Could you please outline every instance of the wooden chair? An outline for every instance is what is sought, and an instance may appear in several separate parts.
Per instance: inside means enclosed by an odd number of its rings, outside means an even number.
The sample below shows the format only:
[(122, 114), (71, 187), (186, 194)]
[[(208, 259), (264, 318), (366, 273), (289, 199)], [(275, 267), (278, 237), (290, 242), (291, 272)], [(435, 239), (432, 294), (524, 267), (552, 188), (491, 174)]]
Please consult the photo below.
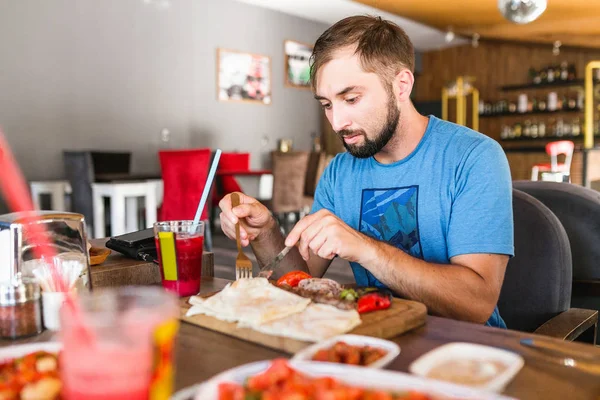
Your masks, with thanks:
[(273, 193), (272, 200), (264, 203), (273, 213), (278, 220), (284, 231), (288, 232), (288, 218), (290, 213), (294, 213), (298, 221), (305, 206), (304, 199), (304, 194), (309, 154), (308, 152), (271, 152), (273, 180)]

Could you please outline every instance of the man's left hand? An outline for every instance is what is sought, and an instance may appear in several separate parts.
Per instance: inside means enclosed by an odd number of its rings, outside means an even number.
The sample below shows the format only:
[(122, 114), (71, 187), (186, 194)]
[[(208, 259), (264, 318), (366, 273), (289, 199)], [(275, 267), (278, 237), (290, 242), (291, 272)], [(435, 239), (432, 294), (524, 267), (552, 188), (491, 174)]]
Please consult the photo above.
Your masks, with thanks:
[(348, 261), (355, 262), (360, 262), (359, 257), (364, 248), (368, 238), (350, 227), (339, 218), (328, 210), (323, 209), (315, 213), (307, 216), (300, 220), (288, 235), (285, 244), (288, 246), (293, 246), (299, 241), (299, 250), (302, 257), (307, 261), (309, 257), (309, 250), (320, 257), (329, 260), (333, 259), (336, 255)]

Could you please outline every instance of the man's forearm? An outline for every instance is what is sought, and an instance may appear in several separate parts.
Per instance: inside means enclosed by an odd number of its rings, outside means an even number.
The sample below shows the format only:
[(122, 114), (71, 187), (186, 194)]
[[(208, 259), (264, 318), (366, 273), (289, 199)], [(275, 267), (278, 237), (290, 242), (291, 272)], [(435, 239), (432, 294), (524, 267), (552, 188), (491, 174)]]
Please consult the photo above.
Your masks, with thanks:
[(370, 238), (366, 238), (368, 256), (361, 264), (398, 295), (424, 303), (431, 314), (463, 320), (482, 323), (486, 322), (492, 312), (497, 300), (494, 290), (477, 272), (465, 266), (452, 264), (437, 264), (424, 261), (411, 256), (401, 250), (390, 245)]
[[(273, 219), (271, 226), (254, 240), (250, 242), (253, 251), (260, 267), (265, 265), (272, 261), (279, 252), (285, 248), (285, 240), (280, 230), (278, 223)], [(283, 273), (295, 270), (309, 271), (306, 263), (302, 258), (297, 248), (293, 248), (281, 262), (281, 270), (277, 275), (282, 275)]]

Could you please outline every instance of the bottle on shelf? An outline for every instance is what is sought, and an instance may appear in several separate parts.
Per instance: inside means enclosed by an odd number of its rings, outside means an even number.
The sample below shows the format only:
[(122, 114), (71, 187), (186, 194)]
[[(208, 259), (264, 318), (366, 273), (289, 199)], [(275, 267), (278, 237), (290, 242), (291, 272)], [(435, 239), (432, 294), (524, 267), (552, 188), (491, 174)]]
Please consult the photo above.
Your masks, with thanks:
[(513, 113), (517, 112), (517, 105), (514, 101), (510, 101), (508, 105), (508, 111), (509, 113)]
[(577, 93), (576, 108), (579, 110), (583, 110), (584, 108), (584, 92), (580, 90)]
[(563, 136), (571, 136), (572, 134), (572, 124), (570, 123), (564, 123), (563, 126)]
[(530, 120), (525, 120), (522, 131), (522, 136), (526, 137), (530, 137), (531, 135), (531, 124)]
[(568, 66), (568, 80), (572, 80), (576, 79), (576, 69), (574, 64), (572, 64)]
[(529, 70), (529, 77), (531, 82), (535, 84), (540, 84), (541, 82), (541, 80), (540, 73), (532, 67)]
[(569, 72), (568, 67), (569, 67), (567, 61), (563, 61), (560, 66), (560, 80), (563, 81), (567, 81), (569, 76)]
[(567, 102), (567, 109), (571, 110), (575, 110), (577, 107), (577, 99), (574, 97), (569, 96)]
[(519, 123), (515, 123), (513, 127), (513, 137), (517, 138), (521, 137), (522, 133), (522, 125)]
[(579, 118), (574, 118), (571, 125), (571, 134), (574, 136), (579, 136), (581, 133), (581, 127)]
[(554, 74), (555, 82), (561, 80), (561, 69), (559, 64), (557, 64), (553, 66), (554, 70)]
[(554, 124), (553, 136), (560, 137), (562, 137), (564, 132), (564, 123), (561, 117), (560, 119), (557, 119), (555, 126)]
[(556, 92), (550, 92), (548, 95), (547, 105), (547, 109), (550, 111), (556, 111), (558, 108), (558, 97)]
[(531, 124), (530, 132), (530, 136), (533, 138), (537, 138), (539, 135), (539, 129), (537, 121), (533, 120)]
[(563, 110), (566, 105), (565, 98), (564, 96), (557, 98), (556, 109), (557, 110)]
[(523, 113), (527, 112), (528, 105), (528, 101), (527, 94), (522, 93), (522, 94), (519, 95), (518, 100), (518, 111), (519, 113)]
[(546, 75), (548, 84), (549, 83), (553, 83), (555, 79), (555, 72), (553, 67), (548, 65)]
[(547, 107), (546, 101), (542, 99), (543, 100), (539, 100), (538, 105), (539, 112), (540, 111), (546, 111)]
[(542, 120), (538, 125), (538, 136), (541, 137), (545, 137), (546, 131), (546, 126), (544, 122)]

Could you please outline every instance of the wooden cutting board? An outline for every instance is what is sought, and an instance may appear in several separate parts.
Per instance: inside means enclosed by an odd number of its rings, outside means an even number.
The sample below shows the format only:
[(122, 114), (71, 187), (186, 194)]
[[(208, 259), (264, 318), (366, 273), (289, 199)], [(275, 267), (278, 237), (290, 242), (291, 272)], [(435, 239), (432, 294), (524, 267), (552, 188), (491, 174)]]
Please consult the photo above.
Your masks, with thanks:
[[(349, 333), (353, 334), (371, 336), (385, 339), (389, 339), (425, 324), (427, 311), (425, 305), (418, 302), (394, 298), (391, 307), (385, 310), (361, 314), (362, 323)], [(189, 298), (181, 298), (181, 313), (180, 320), (205, 328), (271, 348), (293, 354), (311, 345), (313, 343), (288, 338), (264, 334), (249, 328), (238, 328), (236, 323), (225, 322), (209, 316), (204, 315), (184, 316), (191, 306), (188, 302)]]

